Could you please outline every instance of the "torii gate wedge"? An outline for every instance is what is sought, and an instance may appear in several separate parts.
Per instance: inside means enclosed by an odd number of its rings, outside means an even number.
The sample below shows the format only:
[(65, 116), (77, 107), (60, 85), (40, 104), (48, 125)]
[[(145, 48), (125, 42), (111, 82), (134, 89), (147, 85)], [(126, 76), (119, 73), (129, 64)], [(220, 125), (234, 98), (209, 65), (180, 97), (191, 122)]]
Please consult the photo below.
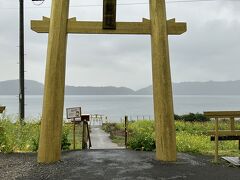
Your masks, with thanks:
[(78, 21), (74, 18), (68, 19), (69, 0), (52, 0), (52, 10), (50, 19), (45, 17), (40, 21), (31, 21), (31, 29), (39, 33), (49, 33), (48, 49), (46, 71), (44, 95), (43, 112), (41, 124), (41, 130), (38, 157), (38, 161), (44, 163), (54, 162), (60, 160), (61, 150), (61, 139), (63, 112), (64, 97), (65, 75), (66, 52), (67, 36), (68, 33), (83, 34), (136, 34), (151, 35), (152, 45), (152, 66), (153, 84), (154, 110), (156, 133), (156, 156), (158, 160), (169, 161), (176, 161), (176, 136), (174, 122), (173, 104), (171, 78), (170, 67), (168, 41), (168, 35), (179, 35), (186, 32), (186, 23), (181, 22), (177, 22), (173, 19), (167, 21), (166, 14), (165, 0), (150, 0), (150, 20), (145, 19), (141, 22), (116, 22), (116, 30), (108, 29), (102, 29), (102, 22), (98, 22)]

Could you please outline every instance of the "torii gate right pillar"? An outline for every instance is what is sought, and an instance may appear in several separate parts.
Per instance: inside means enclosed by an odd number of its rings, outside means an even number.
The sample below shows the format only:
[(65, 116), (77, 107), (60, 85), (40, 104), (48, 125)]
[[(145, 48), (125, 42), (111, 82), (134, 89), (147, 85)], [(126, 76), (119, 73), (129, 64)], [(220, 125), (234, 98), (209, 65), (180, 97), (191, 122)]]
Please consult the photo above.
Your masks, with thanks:
[(164, 161), (176, 161), (176, 132), (174, 122), (173, 102), (171, 77), (170, 66), (169, 53), (167, 24), (165, 0), (150, 0), (151, 31), (152, 51), (152, 70), (153, 86), (154, 108), (155, 127), (156, 139), (156, 159)]

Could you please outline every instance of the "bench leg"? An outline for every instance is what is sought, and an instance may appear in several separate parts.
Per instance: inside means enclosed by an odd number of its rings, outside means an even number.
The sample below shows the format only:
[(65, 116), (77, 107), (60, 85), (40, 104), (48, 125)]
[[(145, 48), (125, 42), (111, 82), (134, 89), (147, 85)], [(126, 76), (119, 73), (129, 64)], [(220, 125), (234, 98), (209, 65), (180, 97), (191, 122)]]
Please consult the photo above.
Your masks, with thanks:
[(239, 141), (239, 151), (240, 149), (240, 139)]
[(214, 160), (217, 164), (218, 160), (218, 136), (215, 136), (215, 156)]
[(215, 118), (215, 122), (216, 120), (215, 125), (215, 133), (216, 131), (215, 138), (215, 155), (214, 162), (217, 163), (218, 161), (218, 142), (219, 144), (218, 139), (218, 118)]

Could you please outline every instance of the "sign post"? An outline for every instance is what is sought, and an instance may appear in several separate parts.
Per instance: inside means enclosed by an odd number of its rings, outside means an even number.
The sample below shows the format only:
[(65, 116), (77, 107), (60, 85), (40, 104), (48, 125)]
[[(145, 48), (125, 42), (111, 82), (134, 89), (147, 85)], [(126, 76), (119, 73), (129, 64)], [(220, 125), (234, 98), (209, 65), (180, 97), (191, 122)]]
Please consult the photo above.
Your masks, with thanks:
[(128, 116), (125, 116), (125, 146), (127, 150), (128, 144)]
[(75, 107), (73, 108), (67, 108), (66, 111), (67, 115), (67, 119), (71, 119), (73, 123), (73, 148), (75, 151), (76, 147), (76, 119), (79, 119), (79, 117), (81, 121), (81, 107)]

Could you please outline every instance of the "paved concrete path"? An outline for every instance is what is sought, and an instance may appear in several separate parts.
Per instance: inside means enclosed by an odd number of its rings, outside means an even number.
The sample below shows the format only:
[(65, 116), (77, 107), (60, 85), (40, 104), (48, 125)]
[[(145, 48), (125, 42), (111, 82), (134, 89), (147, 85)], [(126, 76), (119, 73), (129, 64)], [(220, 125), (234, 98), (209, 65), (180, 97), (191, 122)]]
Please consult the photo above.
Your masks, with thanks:
[(101, 128), (96, 126), (92, 126), (91, 129), (91, 134), (90, 134), (92, 146), (91, 149), (117, 149), (122, 148), (124, 147), (119, 147), (117, 144), (113, 143), (112, 142), (110, 138), (109, 139), (109, 134), (108, 134), (101, 129)]
[(179, 153), (178, 156), (178, 161), (174, 163), (166, 163), (155, 160), (155, 152), (147, 152), (127, 150), (123, 150), (98, 150), (76, 151), (63, 152), (61, 161), (54, 164), (43, 165), (36, 162), (36, 158), (37, 154), (33, 153), (19, 154), (6, 154), (0, 153), (0, 179), (3, 180), (15, 179), (24, 180), (37, 180), (41, 179), (58, 180), (133, 180), (240, 180), (240, 169), (233, 167), (227, 167), (228, 165), (223, 162), (220, 164), (215, 164), (211, 163), (212, 157)]

